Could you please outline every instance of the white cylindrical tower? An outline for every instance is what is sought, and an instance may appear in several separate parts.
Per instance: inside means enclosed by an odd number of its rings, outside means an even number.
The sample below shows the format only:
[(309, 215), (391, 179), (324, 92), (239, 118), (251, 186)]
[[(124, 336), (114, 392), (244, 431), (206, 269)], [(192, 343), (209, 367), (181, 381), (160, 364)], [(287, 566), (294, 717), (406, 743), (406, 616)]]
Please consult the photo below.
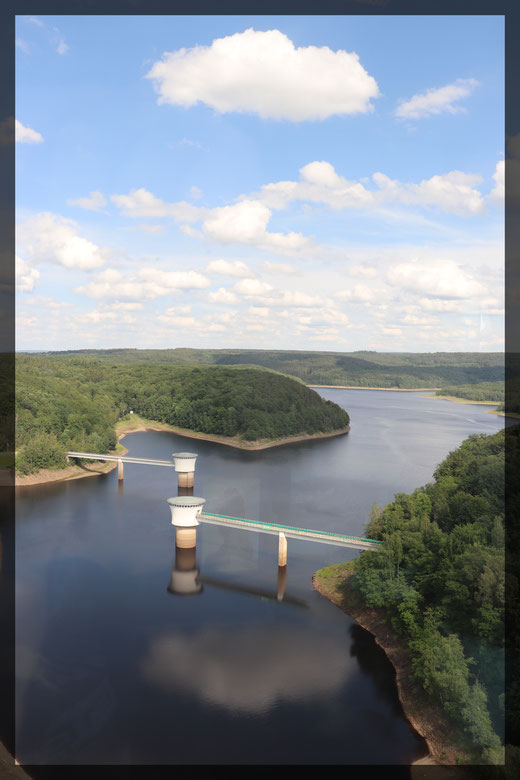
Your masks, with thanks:
[(184, 452), (172, 454), (175, 470), (178, 475), (178, 487), (193, 487), (194, 483), (194, 479), (195, 463), (198, 456), (196, 453)]
[(191, 548), (196, 546), (196, 528), (199, 524), (197, 516), (201, 511), (206, 499), (192, 496), (178, 496), (167, 499), (171, 510), (171, 522), (176, 528), (176, 546), (182, 548)]

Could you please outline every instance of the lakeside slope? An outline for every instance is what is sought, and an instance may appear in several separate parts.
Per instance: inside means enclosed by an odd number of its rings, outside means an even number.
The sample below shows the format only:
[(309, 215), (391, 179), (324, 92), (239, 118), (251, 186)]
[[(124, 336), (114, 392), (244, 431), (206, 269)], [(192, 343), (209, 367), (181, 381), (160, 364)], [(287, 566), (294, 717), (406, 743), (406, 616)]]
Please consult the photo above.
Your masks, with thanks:
[(470, 762), (470, 757), (465, 748), (454, 740), (453, 731), (440, 710), (427, 701), (420, 687), (411, 680), (412, 665), (410, 656), (404, 642), (394, 635), (386, 620), (386, 611), (382, 608), (368, 607), (364, 604), (359, 592), (350, 586), (349, 581), (353, 574), (353, 561), (332, 565), (318, 571), (313, 576), (312, 581), (314, 589), (328, 599), (373, 635), (376, 642), (385, 652), (396, 672), (396, 683), (398, 694), (405, 716), (414, 730), (425, 740), (429, 754), (414, 763), (454, 764)]

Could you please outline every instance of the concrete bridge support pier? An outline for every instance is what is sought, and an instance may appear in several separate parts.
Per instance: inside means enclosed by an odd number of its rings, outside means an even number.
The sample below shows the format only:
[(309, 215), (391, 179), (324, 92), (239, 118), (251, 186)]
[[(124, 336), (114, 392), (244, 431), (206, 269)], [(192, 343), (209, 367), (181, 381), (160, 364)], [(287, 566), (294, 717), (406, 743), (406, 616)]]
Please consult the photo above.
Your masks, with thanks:
[(118, 461), (118, 480), (121, 481), (124, 479), (124, 464), (123, 462), (120, 458)]
[(173, 453), (172, 455), (174, 462), (175, 471), (177, 472), (179, 488), (192, 488), (194, 485), (194, 477), (195, 465), (197, 454), (188, 452), (181, 452), (179, 453)]
[(278, 563), (279, 567), (286, 567), (287, 563), (287, 540), (285, 535), (282, 531), (279, 534)]

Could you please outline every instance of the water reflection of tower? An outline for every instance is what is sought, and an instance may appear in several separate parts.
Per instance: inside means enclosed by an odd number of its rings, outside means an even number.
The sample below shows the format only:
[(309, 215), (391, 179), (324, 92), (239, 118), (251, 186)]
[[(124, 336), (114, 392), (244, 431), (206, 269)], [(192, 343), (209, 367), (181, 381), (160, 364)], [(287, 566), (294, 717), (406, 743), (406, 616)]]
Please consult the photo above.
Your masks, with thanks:
[[(191, 595), (201, 593), (203, 588), (200, 579), (200, 574), (196, 564), (196, 555), (197, 527), (199, 523), (197, 516), (205, 503), (205, 499), (187, 495), (181, 495), (167, 500), (171, 511), (171, 521), (176, 531), (176, 540), (175, 561), (172, 571), (168, 591), (179, 595)], [(185, 489), (192, 491), (192, 487)]]
[(175, 554), (175, 562), (172, 568), (170, 582), (167, 588), (168, 592), (180, 595), (192, 595), (202, 593), (203, 586), (200, 580), (200, 572), (196, 565), (196, 548), (182, 548), (176, 547)]

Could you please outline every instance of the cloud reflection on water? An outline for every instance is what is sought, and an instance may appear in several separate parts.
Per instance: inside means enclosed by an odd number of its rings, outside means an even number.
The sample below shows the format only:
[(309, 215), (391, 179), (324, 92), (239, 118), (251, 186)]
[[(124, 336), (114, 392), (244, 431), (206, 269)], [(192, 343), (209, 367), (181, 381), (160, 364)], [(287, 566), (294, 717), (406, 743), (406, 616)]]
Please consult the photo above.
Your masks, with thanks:
[(174, 632), (165, 634), (152, 640), (141, 668), (145, 679), (162, 688), (187, 690), (202, 699), (234, 711), (257, 713), (267, 712), (279, 700), (295, 701), (318, 696), (337, 695), (355, 667), (355, 662), (348, 657), (344, 647), (311, 635), (302, 628), (272, 626), (271, 634), (265, 625), (248, 628), (237, 632), (235, 628), (205, 629), (190, 637)]

